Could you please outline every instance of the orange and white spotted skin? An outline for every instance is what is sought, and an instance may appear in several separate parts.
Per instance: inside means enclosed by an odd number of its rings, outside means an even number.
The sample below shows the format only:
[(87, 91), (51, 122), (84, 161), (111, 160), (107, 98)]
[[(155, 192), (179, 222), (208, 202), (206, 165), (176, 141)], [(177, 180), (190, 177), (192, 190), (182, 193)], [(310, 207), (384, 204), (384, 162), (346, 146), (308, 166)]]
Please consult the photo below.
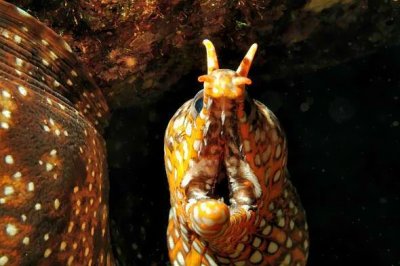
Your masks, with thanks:
[[(215, 49), (209, 40), (203, 42), (207, 51), (208, 74), (199, 77), (199, 81), (204, 83), (204, 89), (180, 108), (169, 122), (165, 137), (165, 163), (169, 184), (171, 203), (167, 239), (170, 260), (173, 266), (222, 265), (306, 265), (309, 247), (307, 225), (304, 211), (286, 170), (287, 146), (284, 134), (277, 119), (270, 110), (261, 103), (248, 97), (244, 86), (252, 83), (247, 75), (258, 45), (253, 44), (236, 71), (219, 68)], [(228, 191), (228, 195), (222, 198), (224, 189)]]
[(108, 223), (108, 183), (105, 145), (101, 132), (107, 121), (108, 107), (100, 90), (81, 66), (68, 45), (52, 31), (27, 13), (12, 5), (0, 0), (0, 265), (114, 265), (110, 245)]

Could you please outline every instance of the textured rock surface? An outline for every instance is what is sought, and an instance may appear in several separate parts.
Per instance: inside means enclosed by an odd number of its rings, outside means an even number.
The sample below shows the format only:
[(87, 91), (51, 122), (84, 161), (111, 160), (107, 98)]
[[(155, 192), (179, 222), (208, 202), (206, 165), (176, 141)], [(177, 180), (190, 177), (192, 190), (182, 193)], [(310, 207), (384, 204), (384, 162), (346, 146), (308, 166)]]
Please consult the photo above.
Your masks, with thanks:
[[(63, 35), (90, 70), (104, 89), (112, 107), (138, 105), (156, 100), (163, 93), (170, 90), (183, 74), (195, 69), (200, 73), (204, 67), (204, 52), (201, 46), (201, 39), (211, 38), (222, 55), (242, 54), (252, 42), (261, 44), (256, 65), (263, 67), (262, 77), (268, 80), (311, 71), (333, 65), (373, 51), (378, 47), (396, 44), (400, 42), (399, 1), (314, 0), (310, 1), (218, 0), (189, 1), (95, 0), (50, 1), (14, 0), (13, 2), (30, 11), (58, 32)], [(235, 56), (233, 61), (222, 60), (230, 66), (238, 64)]]

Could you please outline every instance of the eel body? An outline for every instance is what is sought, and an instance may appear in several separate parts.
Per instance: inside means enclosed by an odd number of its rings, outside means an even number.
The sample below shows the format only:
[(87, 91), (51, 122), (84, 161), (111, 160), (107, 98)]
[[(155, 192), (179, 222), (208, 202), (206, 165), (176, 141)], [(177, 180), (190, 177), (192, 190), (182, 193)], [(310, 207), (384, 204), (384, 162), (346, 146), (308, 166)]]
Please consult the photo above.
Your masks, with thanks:
[(287, 144), (284, 133), (277, 119), (271, 111), (261, 103), (250, 98), (246, 92), (245, 86), (252, 83), (247, 75), (257, 48), (256, 43), (251, 47), (236, 71), (219, 68), (215, 48), (209, 40), (203, 42), (207, 51), (208, 74), (199, 77), (199, 81), (204, 83), (204, 88), (193, 99), (186, 102), (175, 114), (170, 121), (166, 130), (164, 150), (166, 171), (169, 183), (171, 207), (167, 232), (167, 242), (171, 264), (192, 266), (203, 265), (290, 265), (299, 266), (306, 265), (309, 246), (308, 232), (305, 214), (295, 189), (290, 181), (286, 166), (287, 158)]
[(10, 4), (0, 0), (0, 265), (113, 265), (113, 258), (109, 242), (108, 215), (108, 192), (109, 188), (107, 172), (105, 144), (101, 133), (107, 121), (108, 108), (102, 93), (92, 80), (89, 74), (84, 70), (66, 42), (47, 27), (24, 11)]

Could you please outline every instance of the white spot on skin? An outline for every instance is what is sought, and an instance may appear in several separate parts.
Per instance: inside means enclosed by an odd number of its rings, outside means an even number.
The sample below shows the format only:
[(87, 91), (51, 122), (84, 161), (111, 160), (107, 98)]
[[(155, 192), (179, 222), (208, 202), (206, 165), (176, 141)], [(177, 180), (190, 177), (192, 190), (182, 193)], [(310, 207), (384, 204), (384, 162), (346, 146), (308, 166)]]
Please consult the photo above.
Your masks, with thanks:
[(202, 248), (197, 241), (194, 241), (192, 245), (194, 249), (195, 249), (197, 253), (202, 254), (202, 250), (203, 250)]
[(10, 164), (14, 164), (14, 160), (12, 156), (13, 155), (6, 155), (5, 158), (5, 163)]
[(34, 191), (34, 183), (33, 182), (29, 182), (27, 186), (28, 191), (30, 191), (30, 192)]
[(308, 240), (306, 240), (308, 239), (304, 240), (304, 249), (306, 249), (307, 251), (308, 247)]
[(285, 225), (285, 218), (284, 217), (280, 217), (279, 216), (277, 225), (280, 227), (284, 227)]
[(68, 244), (64, 241), (62, 241), (60, 245), (60, 249), (61, 251), (65, 250), (65, 249), (67, 245)]
[(48, 172), (54, 169), (54, 165), (50, 163), (46, 163), (46, 171)]
[(267, 249), (270, 254), (274, 254), (278, 249), (279, 248), (277, 243), (276, 243), (272, 241), (269, 243), (269, 244)]
[(264, 227), (266, 223), (265, 219), (262, 219), (260, 223), (260, 226), (261, 228)]
[(200, 150), (201, 142), (201, 141), (196, 139), (193, 143), (193, 146), (194, 150), (199, 151)]
[(286, 242), (286, 246), (287, 248), (291, 248), (293, 243), (290, 237), (289, 236)]
[(9, 37), (9, 32), (7, 30), (3, 30), (2, 32), (2, 36), (8, 39), (10, 36)]
[(9, 129), (9, 124), (5, 122), (1, 122), (0, 127), (1, 125), (1, 128), (5, 129)]
[(174, 248), (175, 244), (172, 236), (169, 236), (168, 239), (169, 249), (172, 250)]
[(247, 153), (251, 152), (251, 148), (250, 141), (248, 140), (244, 140), (243, 143), (244, 151)]
[(259, 237), (255, 237), (253, 241), (252, 245), (257, 248), (259, 247), (261, 243), (261, 239)]
[(184, 141), (183, 144), (183, 156), (185, 160), (188, 159), (189, 152), (188, 147), (188, 145), (186, 141)]
[(176, 150), (175, 153), (175, 157), (177, 158), (178, 162), (182, 162), (183, 159), (182, 156), (178, 150)]
[(6, 229), (6, 233), (10, 236), (15, 236), (18, 232), (18, 230), (16, 226), (12, 224), (7, 224)]
[(192, 131), (192, 127), (191, 123), (188, 123), (185, 129), (185, 131), (187, 136), (191, 136)]
[(173, 124), (173, 127), (175, 130), (182, 126), (184, 122), (185, 119), (184, 116), (180, 116), (176, 119), (175, 120)]
[(54, 80), (53, 85), (55, 87), (59, 87), (60, 85), (60, 83), (56, 80)]
[(16, 56), (15, 61), (16, 66), (21, 67), (22, 67), (23, 63), (23, 60), (17, 57)]
[(270, 225), (269, 225), (265, 227), (262, 232), (263, 235), (269, 235), (270, 234), (272, 230), (272, 226)]
[(8, 91), (4, 90), (2, 92), (3, 97), (8, 98), (12, 97), (11, 96), (11, 95)]
[(290, 220), (289, 225), (290, 229), (293, 230), (295, 225), (294, 221), (292, 220)]
[(167, 165), (167, 167), (170, 172), (171, 172), (173, 168), (172, 165), (172, 164), (169, 158), (166, 159)]
[(22, 176), (21, 172), (17, 171), (19, 172), (14, 173), (13, 178), (18, 179), (22, 177)]
[(183, 256), (181, 252), (178, 252), (177, 255), (177, 259), (180, 264), (181, 265), (185, 265), (185, 261)]
[(260, 154), (259, 156), (258, 152), (255, 157), (255, 158), (254, 162), (256, 166), (260, 166), (261, 164)]
[(35, 206), (35, 210), (40, 210), (41, 208), (41, 204), (40, 203), (36, 203)]
[(210, 266), (218, 266), (218, 265), (214, 260), (209, 254), (206, 254), (205, 256)]
[(0, 266), (3, 266), (7, 264), (9, 259), (8, 258), (8, 257), (4, 255), (0, 257)]
[(2, 115), (7, 118), (11, 118), (11, 111), (5, 109), (2, 111)]
[(56, 210), (60, 207), (60, 203), (59, 199), (55, 199), (54, 202), (54, 207)]
[(287, 254), (284, 259), (283, 263), (286, 265), (290, 265), (291, 259), (291, 255), (289, 254)]
[(49, 239), (49, 235), (47, 232), (44, 236), (44, 240), (47, 241)]
[(48, 52), (50, 53), (50, 56), (52, 60), (55, 60), (59, 57), (52, 51)]
[(274, 155), (277, 160), (281, 155), (282, 149), (281, 144), (278, 144), (276, 147), (275, 154), (276, 155)]
[(72, 50), (70, 46), (64, 41), (64, 46), (67, 50), (68, 51), (71, 53), (72, 53)]
[(280, 178), (281, 174), (281, 170), (279, 169), (275, 174), (273, 178), (273, 182), (277, 182)]
[(4, 195), (8, 196), (9, 195), (13, 194), (15, 192), (13, 187), (11, 186), (5, 186), (4, 189)]
[(68, 229), (68, 233), (71, 233), (74, 226), (74, 222), (71, 221), (69, 224)]
[(22, 241), (22, 242), (24, 245), (28, 245), (30, 242), (30, 241), (29, 237), (24, 237)]
[(23, 96), (27, 96), (27, 92), (26, 88), (20, 85), (19, 84), (18, 89), (19, 93)]
[(21, 218), (24, 223), (27, 219), (27, 216), (24, 214), (23, 215), (22, 213)]
[(268, 145), (267, 149), (263, 152), (262, 157), (263, 164), (264, 162), (265, 164), (268, 160), (270, 156), (272, 148), (272, 145)]
[(263, 256), (259, 250), (257, 250), (251, 255), (250, 260), (250, 262), (254, 263), (258, 263), (262, 261), (263, 257)]
[(45, 66), (49, 66), (49, 62), (47, 60), (43, 59), (42, 58), (42, 62)]
[(256, 143), (258, 143), (260, 139), (260, 134), (261, 136), (260, 131), (260, 130), (258, 127), (255, 131), (255, 135), (254, 139)]
[(21, 43), (22, 39), (19, 35), (15, 35), (14, 37), (14, 41), (18, 44)]
[(51, 255), (52, 251), (52, 250), (48, 248), (48, 249), (45, 250), (44, 254), (44, 258), (47, 258)]
[(74, 256), (71, 255), (68, 259), (67, 264), (68, 266), (72, 265), (73, 259), (74, 261)]

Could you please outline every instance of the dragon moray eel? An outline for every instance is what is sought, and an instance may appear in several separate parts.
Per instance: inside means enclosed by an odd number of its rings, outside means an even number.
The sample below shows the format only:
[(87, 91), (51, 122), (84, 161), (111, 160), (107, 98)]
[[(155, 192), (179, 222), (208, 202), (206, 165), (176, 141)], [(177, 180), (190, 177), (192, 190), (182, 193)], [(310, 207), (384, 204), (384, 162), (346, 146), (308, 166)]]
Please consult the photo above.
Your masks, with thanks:
[(109, 242), (108, 215), (108, 183), (105, 146), (101, 133), (107, 122), (108, 108), (102, 93), (81, 65), (66, 42), (47, 27), (24, 11), (10, 4), (0, 0), (0, 265), (113, 265), (113, 258)]
[(286, 167), (287, 157), (287, 142), (277, 119), (271, 111), (260, 102), (250, 99), (245, 90), (245, 85), (250, 85), (251, 81), (247, 76), (258, 45), (253, 44), (236, 71), (219, 68), (215, 48), (209, 40), (203, 40), (207, 53), (208, 74), (200, 76), (198, 80), (204, 83), (204, 88), (193, 99), (186, 102), (173, 116), (166, 130), (164, 151), (166, 168), (169, 184), (171, 204), (167, 234), (167, 244), (172, 265), (186, 265), (190, 266), (207, 265), (306, 265), (309, 247), (307, 225), (304, 211), (294, 188), (290, 181)]

